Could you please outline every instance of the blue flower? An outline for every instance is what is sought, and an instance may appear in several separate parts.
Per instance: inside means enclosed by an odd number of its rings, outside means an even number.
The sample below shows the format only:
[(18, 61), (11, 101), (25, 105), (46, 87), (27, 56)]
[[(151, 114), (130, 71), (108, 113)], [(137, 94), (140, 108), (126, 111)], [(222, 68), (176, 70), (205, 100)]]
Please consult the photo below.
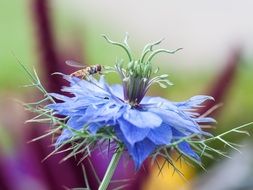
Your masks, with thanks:
[(196, 160), (200, 160), (199, 156), (191, 149), (190, 144), (183, 140), (189, 137), (194, 136), (202, 137), (209, 134), (201, 130), (200, 125), (215, 122), (214, 118), (204, 117), (200, 117), (195, 111), (203, 102), (214, 99), (209, 96), (195, 96), (184, 102), (172, 102), (160, 97), (149, 97), (145, 96), (150, 87), (154, 84), (157, 84), (164, 89), (172, 83), (167, 79), (167, 74), (157, 76), (158, 69), (153, 70), (152, 65), (152, 59), (158, 54), (163, 52), (173, 54), (182, 48), (173, 51), (162, 49), (154, 50), (154, 46), (160, 44), (162, 40), (148, 44), (145, 46), (139, 59), (134, 59), (127, 41), (128, 37), (127, 35), (123, 43), (115, 42), (104, 36), (107, 42), (120, 47), (126, 52), (129, 60), (126, 65), (121, 62), (117, 62), (111, 69), (117, 73), (122, 81), (122, 85), (108, 85), (102, 75), (98, 81), (91, 76), (94, 72), (88, 73), (97, 69), (90, 69), (87, 71), (88, 75), (84, 76), (85, 80), (74, 77), (63, 75), (66, 80), (70, 83), (69, 87), (64, 87), (62, 91), (69, 93), (73, 96), (71, 97), (51, 93), (51, 96), (63, 102), (59, 103), (48, 105), (55, 113), (68, 117), (67, 125), (70, 127), (65, 129), (57, 140), (56, 145), (59, 145), (74, 136), (73, 129), (79, 131), (86, 130), (92, 135), (101, 132), (100, 128), (110, 128), (113, 132), (115, 136), (124, 146), (134, 161), (137, 170), (146, 158), (154, 153), (160, 148), (168, 147), (172, 144), (178, 142), (177, 149), (183, 154)]
[[(66, 75), (62, 76), (70, 83), (68, 87), (64, 87), (61, 91), (70, 93), (72, 97), (51, 93), (51, 96), (61, 101), (60, 103), (51, 104), (46, 107), (54, 110), (55, 114), (59, 114), (68, 117), (67, 125), (72, 129), (80, 131), (86, 129), (92, 134), (96, 134), (101, 128), (108, 127), (112, 129), (117, 137), (124, 145), (126, 149), (133, 159), (137, 169), (140, 167), (144, 160), (159, 148), (170, 144), (181, 139), (195, 134), (200, 136), (208, 134), (200, 129), (200, 124), (205, 123), (215, 122), (214, 119), (207, 117), (200, 117), (194, 112), (203, 102), (214, 99), (209, 96), (195, 96), (184, 102), (174, 102), (158, 97), (148, 97), (144, 95), (148, 87), (139, 86), (135, 94), (130, 91), (131, 87), (128, 82), (121, 85), (108, 85), (102, 75), (99, 81), (91, 77), (89, 81)], [(194, 152), (185, 140), (178, 145), (178, 149), (184, 154), (196, 160), (200, 159), (198, 155)], [(59, 145), (71, 138), (75, 134), (69, 129), (64, 129), (62, 133), (57, 140), (56, 144)]]

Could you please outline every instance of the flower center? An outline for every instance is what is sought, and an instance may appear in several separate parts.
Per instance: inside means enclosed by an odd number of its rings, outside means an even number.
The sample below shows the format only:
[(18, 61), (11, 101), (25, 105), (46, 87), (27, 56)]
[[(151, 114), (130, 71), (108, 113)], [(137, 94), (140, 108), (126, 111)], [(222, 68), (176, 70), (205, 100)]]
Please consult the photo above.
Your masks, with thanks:
[(129, 62), (125, 71), (123, 80), (122, 80), (124, 91), (125, 91), (124, 96), (125, 101), (129, 102), (130, 105), (135, 106), (139, 104), (146, 93), (147, 92), (150, 79), (152, 72), (152, 68), (150, 63), (141, 63), (139, 59), (138, 61), (133, 61)]
[(152, 77), (153, 74), (157, 74), (158, 70), (153, 71), (151, 62), (154, 57), (158, 54), (162, 52), (173, 54), (174, 53), (181, 49), (181, 48), (171, 51), (165, 49), (161, 49), (153, 50), (154, 46), (159, 45), (162, 41), (162, 40), (152, 43), (146, 45), (143, 50), (140, 59), (134, 60), (132, 55), (131, 50), (127, 42), (128, 38), (127, 34), (123, 42), (123, 43), (112, 41), (106, 35), (102, 36), (110, 43), (114, 45), (118, 46), (124, 49), (129, 59), (128, 65), (124, 66), (122, 61), (116, 62), (115, 69), (121, 77), (122, 81), (125, 102), (129, 103), (133, 107), (138, 106), (141, 101), (152, 84), (157, 83), (163, 88), (165, 88), (169, 85), (171, 85), (170, 81), (167, 79), (168, 75), (166, 74)]

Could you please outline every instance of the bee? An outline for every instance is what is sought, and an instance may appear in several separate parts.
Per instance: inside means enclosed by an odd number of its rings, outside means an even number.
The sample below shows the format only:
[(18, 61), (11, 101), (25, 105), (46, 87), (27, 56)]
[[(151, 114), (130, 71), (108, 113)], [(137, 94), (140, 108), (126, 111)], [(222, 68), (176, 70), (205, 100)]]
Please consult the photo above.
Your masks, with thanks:
[(91, 75), (97, 74), (101, 74), (102, 68), (102, 66), (98, 64), (94, 65), (88, 66), (81, 65), (81, 64), (75, 61), (69, 60), (67, 60), (66, 63), (67, 65), (78, 68), (83, 68), (81, 69), (76, 71), (70, 74), (70, 76), (81, 77), (82, 79), (87, 77)]

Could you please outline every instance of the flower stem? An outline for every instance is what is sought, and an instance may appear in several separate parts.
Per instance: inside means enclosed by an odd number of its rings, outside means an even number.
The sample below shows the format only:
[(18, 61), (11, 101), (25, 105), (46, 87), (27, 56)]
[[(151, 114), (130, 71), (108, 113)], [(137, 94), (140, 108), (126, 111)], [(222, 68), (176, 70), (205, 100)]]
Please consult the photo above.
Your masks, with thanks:
[(114, 153), (110, 163), (105, 174), (103, 179), (100, 185), (98, 190), (106, 190), (109, 184), (114, 173), (120, 159), (123, 152), (123, 146), (120, 146), (118, 150)]

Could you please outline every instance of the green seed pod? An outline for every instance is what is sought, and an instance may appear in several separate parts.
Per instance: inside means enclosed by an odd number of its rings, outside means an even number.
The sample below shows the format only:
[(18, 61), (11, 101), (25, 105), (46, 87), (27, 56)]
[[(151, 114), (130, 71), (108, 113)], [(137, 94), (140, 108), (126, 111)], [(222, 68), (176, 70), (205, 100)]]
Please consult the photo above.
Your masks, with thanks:
[(134, 65), (134, 61), (130, 61), (132, 62), (129, 62), (127, 68), (129, 69), (127, 70), (132, 70), (132, 69)]
[(152, 70), (152, 66), (149, 64), (148, 64), (144, 66), (143, 75), (145, 77), (149, 78), (151, 74)]
[(136, 69), (136, 74), (139, 76), (143, 75), (142, 74), (142, 66), (139, 64), (137, 64)]

